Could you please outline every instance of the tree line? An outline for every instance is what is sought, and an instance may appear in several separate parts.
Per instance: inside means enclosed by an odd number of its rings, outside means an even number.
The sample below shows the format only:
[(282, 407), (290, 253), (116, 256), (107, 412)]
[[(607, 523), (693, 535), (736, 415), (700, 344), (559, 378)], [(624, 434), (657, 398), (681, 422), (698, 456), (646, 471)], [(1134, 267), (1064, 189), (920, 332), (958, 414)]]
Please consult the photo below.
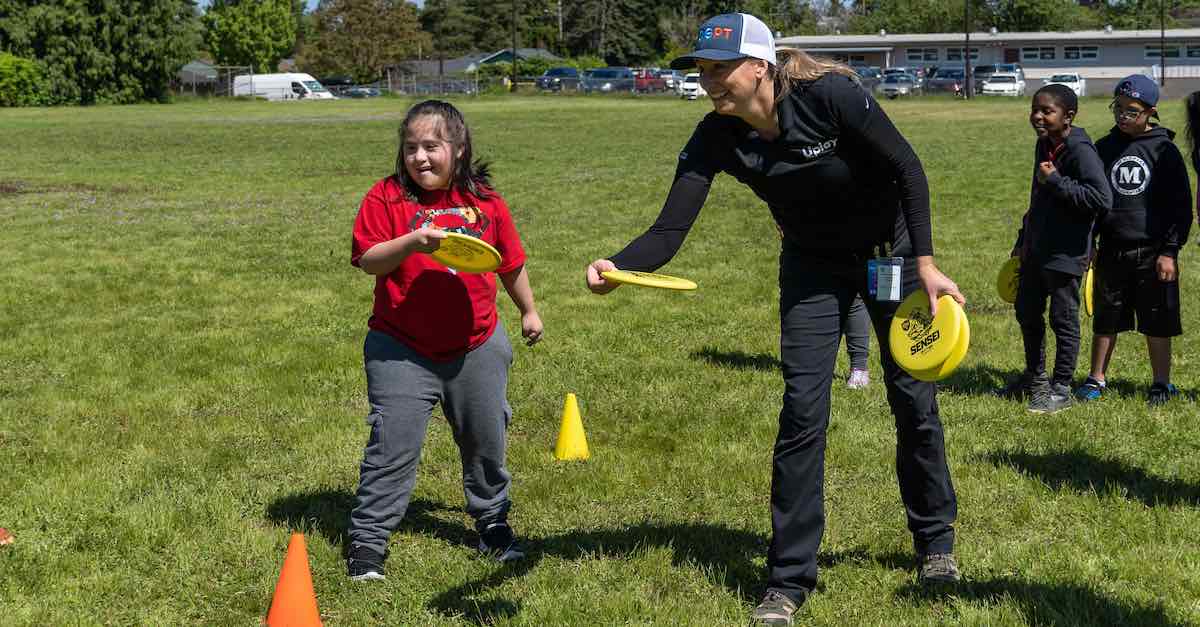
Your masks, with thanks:
[(962, 31), (968, 8), (972, 30), (1029, 31), (1158, 27), (1160, 7), (1167, 9), (1167, 27), (1190, 21), (1196, 15), (1200, 0), (1101, 0), (1083, 3), (1071, 0), (426, 0), (422, 8), (404, 0), (323, 0), (309, 13), (302, 0), (213, 0), (202, 10), (195, 0), (0, 0), (0, 105), (121, 103), (168, 100), (172, 80), (182, 65), (204, 54), (220, 65), (249, 66), (259, 73), (273, 71), (281, 59), (293, 57), (300, 69), (319, 76), (344, 75), (362, 83), (380, 79), (389, 65), (412, 59), (449, 59), (476, 52), (491, 52), (512, 46), (514, 24), (519, 47), (542, 47), (561, 56), (594, 58), (613, 65), (659, 65), (690, 47), (700, 22), (715, 14), (738, 11), (759, 15), (774, 31), (787, 35), (929, 32)]

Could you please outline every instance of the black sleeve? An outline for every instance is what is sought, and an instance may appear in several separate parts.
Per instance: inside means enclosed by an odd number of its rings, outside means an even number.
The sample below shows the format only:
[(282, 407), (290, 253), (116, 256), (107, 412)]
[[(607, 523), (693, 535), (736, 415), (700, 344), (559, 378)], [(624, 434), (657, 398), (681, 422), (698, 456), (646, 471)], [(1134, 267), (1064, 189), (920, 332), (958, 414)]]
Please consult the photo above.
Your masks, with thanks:
[(1189, 236), (1193, 214), (1190, 182), (1183, 157), (1174, 144), (1167, 144), (1161, 155), (1157, 164), (1155, 176), (1159, 176), (1166, 183), (1156, 195), (1156, 204), (1166, 212), (1165, 221), (1165, 230), (1159, 254), (1173, 257), (1177, 257), (1179, 249), (1186, 243)]
[(1054, 195), (1070, 209), (1080, 214), (1094, 218), (1107, 212), (1111, 207), (1113, 201), (1111, 188), (1102, 162), (1094, 146), (1090, 143), (1082, 142), (1072, 146), (1070, 157), (1078, 172), (1077, 178), (1066, 176), (1057, 171), (1049, 176), (1046, 182)]
[(838, 77), (832, 83), (831, 109), (842, 131), (861, 149), (870, 151), (883, 158), (900, 187), (902, 208), (915, 256), (933, 255), (928, 183), (921, 162), (911, 147), (871, 95), (851, 80)]
[(712, 135), (720, 131), (706, 119), (696, 129), (688, 143), (680, 153), (674, 181), (659, 215), (653, 225), (643, 234), (631, 242), (622, 250), (609, 258), (619, 269), (653, 271), (666, 264), (678, 251), (695, 221), (706, 199), (712, 180), (720, 170)]

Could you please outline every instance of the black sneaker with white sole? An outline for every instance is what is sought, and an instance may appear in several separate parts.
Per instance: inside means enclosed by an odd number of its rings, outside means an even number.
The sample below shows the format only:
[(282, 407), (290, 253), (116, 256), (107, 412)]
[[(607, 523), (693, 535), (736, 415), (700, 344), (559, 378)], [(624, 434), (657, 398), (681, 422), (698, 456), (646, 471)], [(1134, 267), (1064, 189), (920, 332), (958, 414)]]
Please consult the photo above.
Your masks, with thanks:
[(478, 549), (482, 554), (502, 562), (519, 561), (525, 557), (525, 553), (517, 542), (512, 529), (507, 522), (502, 520), (481, 525)]
[(961, 575), (955, 558), (952, 553), (934, 553), (930, 554), (923, 554), (918, 556), (918, 581), (923, 585), (952, 584), (961, 581)]
[(762, 627), (766, 626), (779, 627), (787, 627), (793, 625), (794, 616), (801, 605), (778, 590), (769, 589), (764, 596), (763, 600), (756, 606), (752, 613), (750, 623), (750, 627)]
[(361, 581), (382, 580), (386, 578), (383, 563), (387, 557), (370, 548), (362, 545), (353, 544), (350, 549), (347, 559), (348, 575), (352, 581)]

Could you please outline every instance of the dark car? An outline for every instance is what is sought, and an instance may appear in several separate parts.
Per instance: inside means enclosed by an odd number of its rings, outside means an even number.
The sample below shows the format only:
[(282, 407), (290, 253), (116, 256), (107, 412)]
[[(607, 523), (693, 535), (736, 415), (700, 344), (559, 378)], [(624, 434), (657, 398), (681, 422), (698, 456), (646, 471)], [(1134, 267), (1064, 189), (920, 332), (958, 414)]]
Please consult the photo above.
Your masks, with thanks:
[(925, 87), (926, 93), (956, 93), (965, 83), (965, 67), (942, 66), (937, 69), (932, 77), (927, 80)]
[(580, 84), (580, 75), (578, 70), (573, 67), (554, 67), (545, 71), (543, 75), (537, 78), (536, 83), (538, 89), (548, 91), (577, 90)]
[(338, 95), (342, 97), (355, 98), (362, 98), (377, 97), (381, 95), (381, 91), (377, 88), (373, 87), (359, 86), (353, 86), (343, 89)]
[(882, 81), (882, 73), (878, 67), (868, 66), (853, 66), (852, 69), (858, 74), (861, 83), (864, 88), (871, 90)]
[(633, 92), (635, 88), (635, 78), (631, 69), (627, 67), (606, 67), (591, 70), (590, 74), (580, 83), (582, 90), (586, 93), (599, 92), (603, 93), (626, 92)]

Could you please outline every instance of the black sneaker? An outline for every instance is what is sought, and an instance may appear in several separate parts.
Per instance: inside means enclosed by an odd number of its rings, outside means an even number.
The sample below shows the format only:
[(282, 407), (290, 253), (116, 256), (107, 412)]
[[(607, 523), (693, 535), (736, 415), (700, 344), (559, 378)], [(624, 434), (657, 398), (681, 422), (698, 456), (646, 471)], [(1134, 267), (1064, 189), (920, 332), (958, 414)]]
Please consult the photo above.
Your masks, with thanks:
[(1072, 403), (1069, 393), (1065, 394), (1058, 393), (1048, 382), (1043, 381), (1035, 384), (1030, 396), (1030, 401), (1027, 408), (1029, 412), (1039, 414), (1052, 414), (1070, 407)]
[(996, 390), (995, 394), (1001, 398), (1009, 400), (1023, 400), (1027, 398), (1031, 395), (1035, 381), (1035, 377), (1026, 372), (1016, 379), (1010, 382), (1004, 387)]
[(487, 524), (480, 532), (478, 550), (484, 555), (502, 562), (521, 560), (525, 557), (525, 553), (516, 541), (511, 527), (504, 520)]
[(961, 575), (953, 553), (934, 553), (932, 554), (924, 554), (919, 556), (918, 581), (923, 585), (949, 584), (961, 581)]
[(769, 589), (762, 600), (753, 611), (750, 623), (750, 627), (771, 626), (791, 626), (793, 622), (793, 617), (800, 605), (786, 595), (776, 590)]
[(1174, 385), (1170, 383), (1154, 383), (1150, 388), (1148, 395), (1148, 405), (1152, 407), (1160, 406), (1166, 403), (1179, 394), (1178, 388)]
[(374, 550), (362, 545), (352, 544), (347, 559), (348, 572), (349, 578), (353, 581), (362, 581), (381, 580), (385, 579), (385, 572), (383, 566), (386, 556)]

